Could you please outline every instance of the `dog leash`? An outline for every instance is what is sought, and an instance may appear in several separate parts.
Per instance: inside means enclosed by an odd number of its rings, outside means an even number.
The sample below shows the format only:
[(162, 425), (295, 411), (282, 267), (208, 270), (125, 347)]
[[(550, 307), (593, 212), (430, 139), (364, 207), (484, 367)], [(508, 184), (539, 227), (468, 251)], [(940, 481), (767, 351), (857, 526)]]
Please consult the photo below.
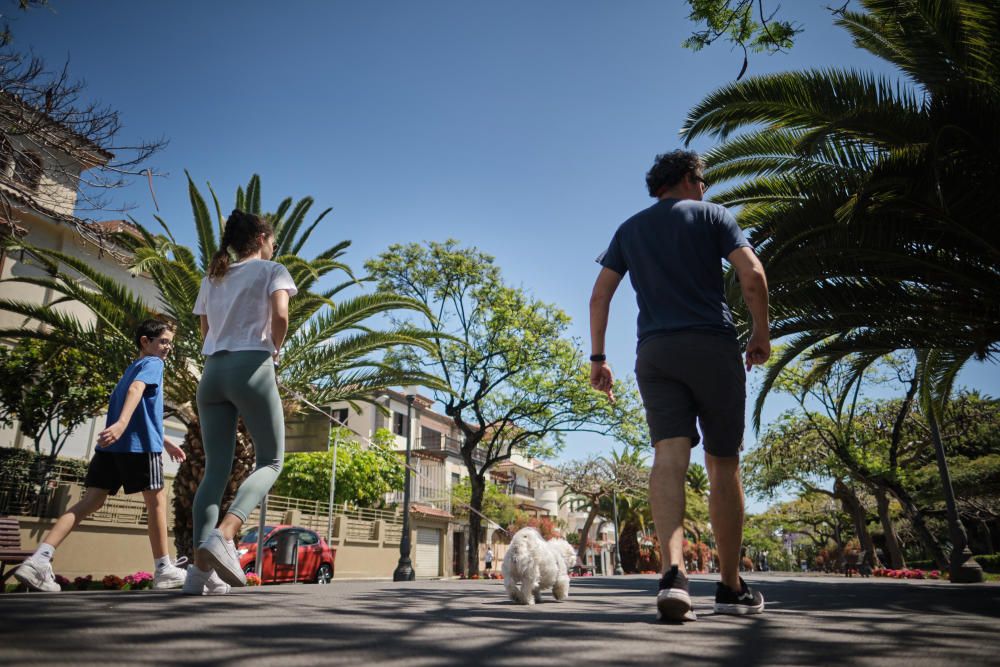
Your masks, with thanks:
[[(301, 393), (277, 380), (278, 386), (314, 411), (326, 417), (333, 423), (349, 431), (362, 441), (381, 454), (385, 453), (382, 448), (367, 437), (356, 431), (340, 420), (302, 395)], [(459, 502), (453, 503), (475, 514), (488, 523), (492, 523), (509, 538), (511, 534), (499, 524), (467, 504)], [(430, 478), (423, 474), (415, 467), (404, 462), (404, 467), (418, 477), (430, 482)]]

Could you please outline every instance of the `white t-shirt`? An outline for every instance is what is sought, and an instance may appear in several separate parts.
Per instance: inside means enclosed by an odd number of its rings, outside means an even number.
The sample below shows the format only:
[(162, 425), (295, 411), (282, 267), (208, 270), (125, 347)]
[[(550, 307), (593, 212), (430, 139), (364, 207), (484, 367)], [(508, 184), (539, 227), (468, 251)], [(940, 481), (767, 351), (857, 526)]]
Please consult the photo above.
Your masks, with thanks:
[(291, 297), (297, 293), (297, 289), (287, 269), (279, 263), (260, 259), (250, 259), (231, 264), (222, 279), (210, 280), (208, 276), (203, 279), (193, 312), (197, 315), (207, 315), (209, 330), (201, 350), (206, 356), (222, 350), (234, 351), (255, 350), (276, 352), (271, 334), (271, 310), (270, 295), (279, 290), (286, 290)]

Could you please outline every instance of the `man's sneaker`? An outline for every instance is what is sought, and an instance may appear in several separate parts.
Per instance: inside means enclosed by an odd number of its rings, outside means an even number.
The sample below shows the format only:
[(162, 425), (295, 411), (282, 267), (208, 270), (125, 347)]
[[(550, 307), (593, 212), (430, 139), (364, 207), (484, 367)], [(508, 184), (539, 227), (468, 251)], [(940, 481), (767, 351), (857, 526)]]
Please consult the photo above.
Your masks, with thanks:
[(207, 559), (223, 581), (234, 587), (242, 587), (246, 585), (246, 577), (240, 565), (239, 558), (235, 545), (231, 540), (226, 540), (218, 529), (213, 529), (207, 539), (198, 546), (198, 553)]
[(192, 564), (187, 570), (186, 577), (183, 584), (182, 593), (186, 595), (223, 595), (228, 594), (230, 590), (230, 586), (219, 578), (215, 571), (203, 572)]
[(685, 574), (679, 571), (678, 566), (673, 566), (660, 579), (657, 600), (658, 620), (665, 621), (673, 621), (698, 620), (692, 607), (687, 578)]
[(743, 615), (758, 614), (763, 612), (765, 605), (762, 593), (752, 590), (741, 577), (739, 578), (741, 589), (738, 593), (719, 581), (717, 587), (714, 609), (715, 613), (720, 614)]
[(60, 585), (56, 583), (51, 564), (47, 562), (42, 564), (30, 559), (25, 561), (15, 570), (14, 575), (17, 580), (24, 584), (31, 590), (46, 592), (57, 592), (61, 591)]
[(160, 570), (154, 574), (153, 589), (159, 590), (179, 588), (185, 583), (187, 573), (186, 570), (179, 566), (187, 563), (187, 557), (182, 558)]

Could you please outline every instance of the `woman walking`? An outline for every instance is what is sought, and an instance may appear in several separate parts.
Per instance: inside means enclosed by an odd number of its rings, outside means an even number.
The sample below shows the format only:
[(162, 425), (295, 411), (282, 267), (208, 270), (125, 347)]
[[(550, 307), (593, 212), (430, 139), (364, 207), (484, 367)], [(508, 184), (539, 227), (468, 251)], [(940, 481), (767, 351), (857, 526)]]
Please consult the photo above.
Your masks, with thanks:
[[(250, 513), (268, 492), (281, 470), (284, 451), (284, 419), (274, 371), (288, 328), (288, 301), (297, 291), (289, 272), (280, 264), (270, 261), (274, 251), (274, 232), (271, 224), (257, 216), (235, 209), (227, 219), (219, 250), (214, 256), (200, 289), (193, 312), (199, 316), (206, 364), (196, 393), (205, 455), (205, 472), (193, 502), (193, 544), (197, 545), (193, 565), (189, 568), (183, 590), (186, 595), (226, 594), (231, 586), (244, 586), (246, 581), (233, 540)], [(236, 443), (237, 422), (242, 417), (255, 445), (256, 469), (242, 484), (225, 516), (219, 521), (220, 504), (231, 472)], [(231, 253), (239, 259), (231, 263)]]

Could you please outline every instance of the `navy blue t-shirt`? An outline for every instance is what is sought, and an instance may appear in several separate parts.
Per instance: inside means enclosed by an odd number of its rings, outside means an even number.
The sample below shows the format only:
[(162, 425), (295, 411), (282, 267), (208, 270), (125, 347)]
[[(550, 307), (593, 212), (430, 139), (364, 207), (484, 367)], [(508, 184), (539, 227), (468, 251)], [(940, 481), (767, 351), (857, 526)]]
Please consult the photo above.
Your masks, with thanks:
[(720, 205), (694, 200), (664, 199), (631, 217), (618, 228), (608, 248), (596, 261), (603, 266), (623, 276), (628, 273), (637, 296), (639, 310), (638, 321), (639, 344), (653, 335), (689, 330), (700, 330), (735, 336), (733, 320), (725, 298), (722, 260), (739, 247), (751, 247), (732, 215)]
[(162, 452), (164, 436), (163, 429), (163, 400), (162, 383), (164, 367), (163, 359), (153, 356), (144, 356), (131, 364), (125, 371), (109, 398), (109, 407), (105, 428), (113, 424), (120, 418), (128, 390), (134, 381), (140, 381), (146, 384), (145, 390), (126, 428), (119, 439), (110, 446), (98, 448), (97, 451), (124, 453)]

